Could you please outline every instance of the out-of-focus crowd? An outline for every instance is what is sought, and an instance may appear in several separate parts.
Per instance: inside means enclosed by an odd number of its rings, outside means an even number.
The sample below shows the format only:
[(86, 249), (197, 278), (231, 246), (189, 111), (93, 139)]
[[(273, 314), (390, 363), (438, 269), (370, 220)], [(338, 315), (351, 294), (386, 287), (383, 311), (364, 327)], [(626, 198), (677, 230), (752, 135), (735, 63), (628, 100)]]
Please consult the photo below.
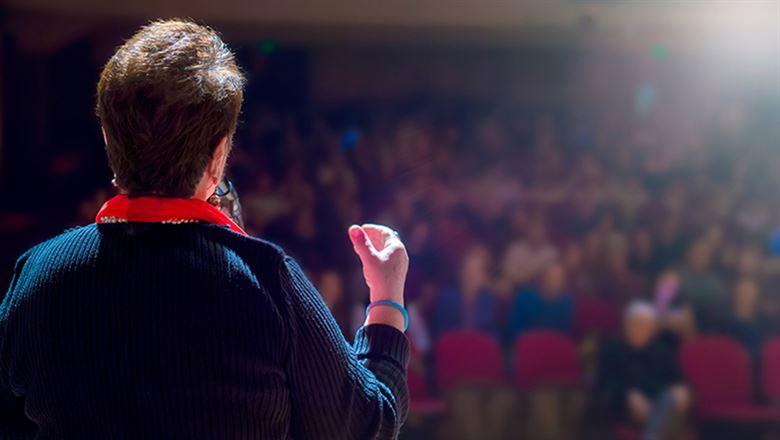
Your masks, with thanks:
[(465, 327), (488, 331), (510, 342), (519, 334), (537, 327), (573, 331), (572, 302), (579, 297), (595, 297), (619, 308), (639, 298), (654, 302), (662, 312), (679, 311), (686, 320), (677, 333), (684, 335), (714, 331), (731, 332), (752, 348), (774, 328), (769, 324), (780, 314), (780, 293), (772, 289), (778, 269), (780, 206), (771, 202), (780, 187), (780, 158), (770, 140), (704, 121), (669, 116), (648, 120), (618, 114), (560, 117), (551, 114), (529, 115), (498, 110), (477, 117), (423, 110), (407, 112), (379, 112), (361, 124), (342, 124), (260, 113), (236, 140), (230, 170), (241, 196), (248, 228), (258, 235), (281, 241), (315, 273), (325, 299), (345, 329), (358, 325), (348, 313), (338, 311), (343, 303), (367, 300), (352, 284), (354, 259), (343, 232), (348, 225), (369, 220), (390, 225), (401, 233), (413, 262), (406, 293), (431, 336)]
[[(303, 261), (348, 338), (362, 322), (367, 293), (344, 232), (349, 224), (368, 221), (386, 224), (401, 232), (412, 260), (406, 293), (412, 320), (409, 335), (416, 351), (412, 367), (435, 390), (437, 386), (434, 349), (441, 335), (462, 330), (477, 330), (491, 335), (508, 354), (519, 335), (541, 330), (554, 330), (573, 338), (589, 379), (589, 397), (578, 412), (600, 400), (606, 416), (651, 432), (671, 429), (671, 414), (687, 412), (692, 396), (681, 374), (677, 352), (681, 343), (703, 334), (719, 333), (736, 339), (756, 361), (764, 341), (779, 332), (780, 296), (776, 282), (780, 274), (780, 204), (772, 203), (780, 187), (780, 157), (760, 120), (747, 108), (736, 106), (694, 116), (656, 109), (652, 114), (612, 111), (526, 112), (518, 108), (465, 109), (456, 105), (428, 106), (411, 109), (371, 107), (342, 112), (327, 120), (260, 111), (250, 115), (242, 134), (236, 140), (231, 173), (241, 194), (248, 226), (255, 234), (277, 240)], [(495, 424), (477, 415), (485, 400), (463, 403), (449, 393), (450, 435), (488, 437)], [(532, 401), (535, 439), (567, 436), (554, 426), (574, 423), (561, 398), (544, 396)], [(510, 409), (490, 409), (492, 417)]]

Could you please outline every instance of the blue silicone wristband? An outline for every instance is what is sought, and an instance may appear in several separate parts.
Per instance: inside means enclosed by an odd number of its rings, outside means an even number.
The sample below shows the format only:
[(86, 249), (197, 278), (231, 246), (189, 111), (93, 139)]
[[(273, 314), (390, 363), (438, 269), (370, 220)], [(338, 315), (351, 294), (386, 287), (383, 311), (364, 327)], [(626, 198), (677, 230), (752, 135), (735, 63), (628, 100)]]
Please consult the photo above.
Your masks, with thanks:
[(392, 307), (402, 313), (404, 320), (404, 331), (406, 331), (408, 327), (409, 320), (409, 316), (407, 311), (402, 305), (397, 302), (390, 300), (379, 300), (370, 303), (366, 308), (366, 316), (373, 307), (380, 306), (387, 306)]

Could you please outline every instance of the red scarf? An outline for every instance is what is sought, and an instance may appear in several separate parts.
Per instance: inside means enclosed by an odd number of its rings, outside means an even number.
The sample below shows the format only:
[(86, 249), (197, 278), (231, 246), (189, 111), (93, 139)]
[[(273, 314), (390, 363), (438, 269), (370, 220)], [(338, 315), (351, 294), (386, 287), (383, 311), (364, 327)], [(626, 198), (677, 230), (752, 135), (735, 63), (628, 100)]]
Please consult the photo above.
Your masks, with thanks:
[(130, 198), (126, 195), (117, 195), (105, 203), (96, 216), (96, 223), (137, 222), (163, 222), (172, 223), (200, 221), (227, 227), (238, 234), (247, 235), (245, 231), (220, 210), (207, 202), (199, 199), (169, 198), (146, 196)]

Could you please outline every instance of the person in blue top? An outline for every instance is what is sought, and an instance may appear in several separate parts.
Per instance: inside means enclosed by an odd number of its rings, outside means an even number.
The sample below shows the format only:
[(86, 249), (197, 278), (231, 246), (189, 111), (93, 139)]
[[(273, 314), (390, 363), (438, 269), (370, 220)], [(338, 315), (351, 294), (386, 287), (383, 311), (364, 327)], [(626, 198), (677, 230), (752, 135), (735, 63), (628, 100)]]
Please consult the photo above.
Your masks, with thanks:
[[(499, 301), (491, 287), (492, 281), (490, 268), (493, 259), (489, 249), (482, 244), (477, 244), (464, 253), (458, 272), (458, 284), (442, 291), (438, 299), (432, 322), (432, 331), (438, 336), (449, 331), (468, 330), (476, 330), (486, 332), (498, 338), (500, 325), (499, 314)], [(471, 386), (474, 384), (464, 383), (447, 391), (448, 411), (450, 415), (443, 431), (451, 433), (446, 437), (492, 439), (505, 437), (507, 421), (511, 420), (512, 412), (515, 407), (514, 390), (510, 388), (483, 386)]]
[(568, 332), (572, 329), (573, 316), (573, 305), (572, 298), (566, 287), (566, 276), (563, 267), (558, 264), (553, 264), (545, 270), (538, 285), (523, 290), (516, 296), (510, 313), (509, 326), (509, 334), (512, 340), (524, 332), (532, 330), (554, 330)]
[(499, 321), (497, 313), (498, 309), (497, 299), (494, 293), (490, 288), (490, 276), (489, 269), (492, 258), (488, 249), (483, 245), (477, 245), (464, 255), (458, 275), (459, 281), (457, 285), (444, 289), (439, 296), (435, 309), (432, 325), (434, 334), (438, 335), (448, 331), (468, 329), (475, 329), (497, 334)]

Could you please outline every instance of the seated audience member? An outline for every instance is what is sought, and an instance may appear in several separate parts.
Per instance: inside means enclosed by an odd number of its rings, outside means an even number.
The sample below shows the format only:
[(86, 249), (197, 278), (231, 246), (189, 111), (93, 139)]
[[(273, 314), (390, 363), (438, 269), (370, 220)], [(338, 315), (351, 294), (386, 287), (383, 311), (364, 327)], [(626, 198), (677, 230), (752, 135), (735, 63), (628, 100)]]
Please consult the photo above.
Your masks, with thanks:
[(656, 245), (654, 251), (655, 257), (661, 265), (666, 265), (680, 260), (684, 254), (686, 247), (686, 239), (682, 230), (682, 223), (681, 214), (675, 210), (671, 210), (664, 215), (655, 231), (656, 238)]
[(754, 358), (760, 353), (762, 343), (769, 332), (769, 326), (767, 320), (759, 311), (760, 291), (757, 282), (750, 278), (744, 278), (736, 284), (733, 294), (731, 315), (727, 327), (727, 332), (740, 341)]
[[(463, 256), (458, 276), (459, 282), (457, 286), (446, 289), (442, 292), (434, 311), (433, 322), (434, 333), (438, 335), (447, 331), (467, 329), (475, 329), (498, 334), (498, 300), (489, 288), (490, 282), (489, 271), (491, 256), (485, 245), (476, 245)], [(472, 386), (464, 385), (451, 390), (446, 395), (450, 411), (445, 428), (448, 432), (446, 438), (469, 440), (505, 438), (506, 426), (511, 419), (511, 411), (514, 406), (514, 394), (512, 389), (500, 387)]]
[(664, 263), (658, 259), (654, 238), (649, 228), (639, 228), (632, 236), (630, 265), (633, 270), (638, 273), (642, 273), (650, 276), (654, 276), (662, 269), (661, 265)]
[(764, 269), (764, 262), (765, 258), (764, 253), (759, 246), (752, 245), (744, 247), (739, 254), (736, 268), (740, 277), (749, 277), (753, 278), (762, 276)]
[(548, 241), (546, 225), (541, 218), (536, 218), (529, 224), (526, 237), (510, 244), (504, 253), (502, 261), (500, 282), (501, 288), (506, 293), (510, 293), (519, 287), (534, 281), (551, 265), (558, 261), (559, 253), (556, 247)]
[(582, 247), (577, 241), (571, 241), (567, 245), (562, 254), (561, 263), (568, 277), (568, 281), (571, 291), (574, 295), (582, 294), (593, 291), (594, 280), (591, 273), (586, 267), (584, 263), (584, 255)]
[[(572, 296), (567, 289), (566, 272), (560, 264), (554, 264), (544, 272), (538, 288), (530, 288), (520, 293), (516, 298), (512, 308), (509, 326), (511, 341), (526, 331), (539, 330), (554, 330), (568, 333), (572, 329), (573, 319), (573, 307)], [(584, 399), (581, 391), (567, 387), (544, 386), (522, 393), (523, 401), (528, 407), (526, 415), (521, 421), (523, 432), (522, 438), (531, 438), (539, 440), (562, 440), (576, 437), (580, 424)]]
[(342, 276), (338, 271), (331, 269), (326, 269), (321, 272), (317, 285), (323, 300), (345, 335), (349, 335), (351, 317), (348, 302), (344, 297), (344, 284)]
[(515, 300), (510, 313), (509, 330), (512, 340), (525, 331), (534, 330), (555, 330), (568, 333), (572, 328), (573, 318), (573, 303), (571, 295), (567, 290), (566, 275), (562, 266), (557, 263), (548, 268), (544, 273), (538, 287), (529, 288), (519, 293)]
[(713, 249), (706, 241), (700, 240), (692, 245), (688, 252), (686, 266), (680, 273), (680, 299), (682, 303), (692, 308), (696, 322), (697, 332), (711, 332), (723, 330), (727, 320), (729, 305), (728, 292), (722, 279), (711, 267)]
[(607, 242), (605, 253), (605, 266), (599, 277), (594, 292), (600, 297), (617, 304), (624, 305), (632, 300), (645, 294), (646, 282), (644, 278), (631, 270), (629, 263), (630, 255), (628, 245), (624, 239), (614, 238)]
[(432, 327), (434, 334), (438, 335), (448, 331), (466, 329), (475, 329), (497, 334), (499, 320), (497, 299), (490, 289), (490, 279), (489, 270), (491, 258), (488, 248), (483, 245), (476, 245), (463, 256), (458, 275), (458, 284), (442, 291), (433, 312)]
[(645, 439), (678, 438), (683, 426), (683, 416), (687, 412), (691, 399), (689, 390), (682, 382), (676, 355), (670, 347), (657, 339), (658, 321), (656, 311), (651, 304), (643, 302), (634, 302), (627, 308), (624, 318), (624, 330), (622, 339), (606, 344), (601, 351), (597, 377), (597, 389), (602, 400), (620, 421), (643, 426)]

